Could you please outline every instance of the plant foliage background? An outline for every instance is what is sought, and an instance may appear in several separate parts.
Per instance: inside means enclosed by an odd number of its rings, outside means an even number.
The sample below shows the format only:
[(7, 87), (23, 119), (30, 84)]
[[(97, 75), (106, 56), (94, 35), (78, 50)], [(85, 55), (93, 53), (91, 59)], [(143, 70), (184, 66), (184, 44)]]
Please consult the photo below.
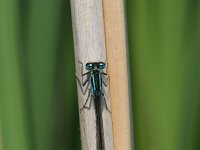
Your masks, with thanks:
[[(81, 150), (80, 142), (78, 112), (78, 107), (77, 103), (73, 48), (73, 42), (69, 0), (0, 0), (0, 150)], [(127, 18), (129, 50), (132, 92), (132, 99), (134, 127), (134, 142), (136, 150), (200, 150), (200, 145), (199, 141), (200, 137), (200, 66), (200, 1), (196, 0), (137, 0), (127, 1)]]

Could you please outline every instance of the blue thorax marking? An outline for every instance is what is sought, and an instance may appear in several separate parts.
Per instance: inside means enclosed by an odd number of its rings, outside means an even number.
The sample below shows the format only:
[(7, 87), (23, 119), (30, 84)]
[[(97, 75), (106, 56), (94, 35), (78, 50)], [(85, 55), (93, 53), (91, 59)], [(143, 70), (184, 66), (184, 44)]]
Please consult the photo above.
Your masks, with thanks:
[(89, 70), (90, 74), (90, 85), (91, 91), (94, 96), (101, 96), (102, 92), (102, 82), (103, 84), (101, 72), (105, 67), (105, 63), (101, 62), (94, 62), (92, 63), (87, 63), (86, 65), (86, 69)]

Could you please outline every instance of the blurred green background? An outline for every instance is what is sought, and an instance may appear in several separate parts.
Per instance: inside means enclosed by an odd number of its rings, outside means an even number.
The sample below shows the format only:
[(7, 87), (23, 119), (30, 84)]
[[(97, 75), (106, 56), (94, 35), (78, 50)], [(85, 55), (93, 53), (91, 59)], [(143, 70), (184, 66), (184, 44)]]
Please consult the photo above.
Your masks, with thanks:
[[(0, 0), (0, 150), (81, 150), (80, 142), (78, 112), (75, 77), (73, 43), (70, 7), (70, 0)], [(131, 72), (132, 98), (134, 129), (134, 144), (136, 150), (200, 150), (200, 97), (200, 0), (155, 0), (151, 1), (147, 0), (127, 0), (127, 16), (130, 68)]]

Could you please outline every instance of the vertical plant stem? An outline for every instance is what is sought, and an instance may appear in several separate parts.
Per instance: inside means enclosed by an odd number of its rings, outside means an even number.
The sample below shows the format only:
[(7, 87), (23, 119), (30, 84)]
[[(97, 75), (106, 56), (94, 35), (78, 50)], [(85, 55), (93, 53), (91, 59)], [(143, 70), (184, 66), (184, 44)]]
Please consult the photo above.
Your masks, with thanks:
[[(89, 0), (71, 0), (72, 17), (73, 25), (73, 29), (75, 52), (76, 74), (81, 80), (82, 74), (86, 72), (85, 65), (89, 62), (106, 62), (106, 52), (105, 43), (104, 28), (103, 19), (102, 0), (97, 0), (93, 1)], [(92, 101), (92, 106), (89, 110), (86, 109), (80, 113), (80, 117), (82, 145), (82, 150), (93, 150), (97, 149), (98, 142), (96, 132), (97, 134), (96, 117), (95, 119), (94, 99), (92, 98), (89, 100)], [(112, 124), (111, 116), (110, 112), (105, 109), (105, 105), (103, 105), (103, 110), (102, 115), (104, 135), (105, 149), (108, 150), (112, 150), (114, 149), (113, 145)], [(83, 107), (87, 99), (88, 93), (84, 95), (81, 89), (81, 84), (80, 87), (77, 81), (78, 91), (79, 105), (79, 109)], [(107, 103), (110, 110), (109, 93), (109, 88), (105, 86), (104, 90)], [(101, 100), (104, 102), (103, 97)], [(81, 70), (83, 67), (83, 73)]]
[(113, 128), (114, 140), (115, 150), (131, 150), (131, 137), (130, 114), (130, 103), (129, 105), (130, 99), (129, 94), (128, 69), (126, 37), (125, 21), (124, 6), (124, 0), (103, 0), (105, 30), (106, 40), (107, 56), (109, 68), (108, 68), (110, 79), (110, 92), (112, 111)]

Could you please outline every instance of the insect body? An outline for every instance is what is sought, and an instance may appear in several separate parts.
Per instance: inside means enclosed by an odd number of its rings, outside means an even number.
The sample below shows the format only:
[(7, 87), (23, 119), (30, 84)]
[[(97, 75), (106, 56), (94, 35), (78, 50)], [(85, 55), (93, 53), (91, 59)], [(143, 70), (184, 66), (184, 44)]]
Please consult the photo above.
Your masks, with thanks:
[[(86, 94), (87, 90), (89, 90), (87, 99), (85, 103), (81, 109), (80, 110), (82, 113), (83, 109), (88, 109), (88, 111), (91, 107), (91, 98), (93, 98), (95, 107), (96, 119), (96, 138), (97, 150), (105, 150), (104, 137), (103, 127), (102, 112), (102, 97), (104, 100), (106, 109), (110, 112), (107, 106), (107, 103), (104, 94), (103, 90), (103, 86), (105, 86), (106, 88), (107, 84), (103, 81), (104, 77), (102, 76), (107, 76), (107, 73), (105, 73), (104, 74), (103, 69), (105, 69), (105, 63), (103, 62), (97, 62), (87, 63), (85, 66), (85, 67), (88, 72), (84, 73), (83, 72), (83, 63), (79, 62), (82, 66), (81, 70), (82, 74), (82, 81), (77, 77), (79, 84), (84, 95)], [(83, 82), (83, 77), (86, 76), (87, 76), (86, 80), (84, 81)], [(86, 105), (89, 100), (89, 106), (88, 108)], [(84, 91), (83, 89), (86, 85), (86, 89)]]
[(102, 94), (102, 79), (100, 69), (104, 69), (105, 65), (105, 64), (101, 62), (102, 63), (87, 63), (86, 65), (86, 69), (90, 71), (90, 83), (92, 91), (92, 93), (94, 97), (101, 96)]

